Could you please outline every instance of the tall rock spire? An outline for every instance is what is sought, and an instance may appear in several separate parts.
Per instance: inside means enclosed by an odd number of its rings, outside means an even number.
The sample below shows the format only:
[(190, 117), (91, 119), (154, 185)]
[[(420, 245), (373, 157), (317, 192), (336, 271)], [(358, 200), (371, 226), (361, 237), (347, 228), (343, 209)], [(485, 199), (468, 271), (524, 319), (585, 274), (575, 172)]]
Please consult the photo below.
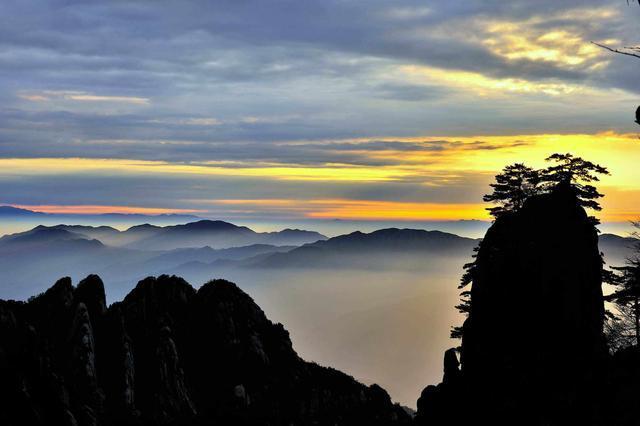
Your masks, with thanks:
[[(598, 233), (570, 187), (562, 186), (551, 192), (529, 198), (520, 210), (500, 216), (487, 232), (480, 246), (472, 273), (471, 310), (463, 327), (460, 380), (456, 386), (447, 386), (447, 380), (438, 388), (425, 389), (420, 402), (421, 408), (418, 417), (437, 425), (436, 417), (446, 418), (448, 425), (464, 418), (484, 419), (495, 424), (565, 424), (581, 417), (593, 418), (594, 400), (601, 388), (607, 349), (603, 334), (604, 306), (602, 291), (602, 261), (598, 246)], [(441, 407), (464, 406), (464, 411), (444, 413)], [(457, 377), (453, 360), (449, 357), (448, 377)], [(439, 399), (441, 404), (432, 404), (433, 398)], [(439, 405), (430, 413), (425, 409)]]

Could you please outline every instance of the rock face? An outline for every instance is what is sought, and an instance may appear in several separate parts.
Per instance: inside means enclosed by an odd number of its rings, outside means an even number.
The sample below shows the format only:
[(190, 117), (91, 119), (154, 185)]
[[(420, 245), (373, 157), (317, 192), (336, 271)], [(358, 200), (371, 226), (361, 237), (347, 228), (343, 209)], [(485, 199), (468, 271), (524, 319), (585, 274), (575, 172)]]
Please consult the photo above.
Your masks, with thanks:
[(533, 425), (588, 424), (590, 420), (599, 417), (598, 408), (604, 381), (607, 350), (603, 333), (604, 305), (601, 287), (602, 279), (602, 262), (598, 247), (597, 232), (570, 188), (560, 188), (548, 194), (531, 197), (520, 211), (499, 217), (488, 231), (480, 246), (472, 273), (471, 311), (463, 326), (460, 371), (454, 352), (447, 352), (445, 359), (445, 375), (442, 384), (426, 388), (418, 402), (417, 423), (422, 424), (459, 424), (471, 421), (489, 421), (493, 424), (529, 424)]
[(365, 386), (341, 372), (303, 361), (293, 349), (287, 331), (279, 324), (272, 324), (251, 298), (232, 283), (220, 280), (211, 282), (196, 290), (180, 278), (165, 276), (145, 279), (122, 301), (106, 307), (103, 283), (97, 276), (89, 276), (74, 289), (69, 279), (62, 279), (46, 292), (26, 302), (0, 301), (0, 425), (188, 425), (211, 424), (258, 425), (378, 425), (409, 424), (409, 417), (401, 407), (392, 403), (387, 393), (377, 385)]

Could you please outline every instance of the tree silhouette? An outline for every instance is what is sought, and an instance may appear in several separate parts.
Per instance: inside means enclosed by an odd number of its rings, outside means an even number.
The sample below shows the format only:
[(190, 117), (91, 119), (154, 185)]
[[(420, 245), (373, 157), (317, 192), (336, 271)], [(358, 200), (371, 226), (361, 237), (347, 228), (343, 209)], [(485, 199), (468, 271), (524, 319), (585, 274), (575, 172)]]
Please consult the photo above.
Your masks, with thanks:
[[(618, 54), (632, 57), (640, 59), (640, 45), (620, 47), (615, 48), (599, 43), (592, 41), (593, 44), (614, 53)], [(635, 122), (640, 125), (640, 106), (636, 111), (636, 118)], [(627, 0), (627, 4), (630, 5), (630, 0)], [(640, 5), (640, 0), (637, 0), (638, 5)]]
[[(611, 323), (617, 327), (617, 332), (618, 346), (627, 346), (633, 344), (640, 347), (640, 242), (636, 242), (633, 257), (627, 259), (626, 265), (622, 267), (612, 267), (605, 277), (607, 283), (616, 287), (615, 291), (604, 298), (614, 304), (617, 312), (613, 316)], [(640, 222), (634, 222), (633, 225), (640, 230)], [(638, 232), (633, 234), (638, 240)]]
[(557, 163), (545, 169), (540, 172), (540, 177), (544, 185), (549, 189), (562, 185), (567, 185), (572, 187), (575, 191), (580, 205), (598, 211), (602, 209), (597, 200), (604, 196), (590, 183), (599, 181), (598, 175), (609, 175), (607, 168), (583, 159), (579, 157), (574, 157), (571, 153), (563, 154), (555, 153), (545, 160)]
[[(477, 252), (479, 251), (479, 247), (475, 247), (473, 256), (474, 260), (472, 262), (468, 263), (463, 266), (464, 272), (460, 280), (458, 287), (458, 289), (463, 291), (460, 294), (460, 303), (454, 307), (461, 313), (467, 317), (471, 311), (471, 292), (464, 289), (473, 282), (473, 276), (476, 265)], [(463, 332), (463, 326), (454, 326), (451, 328), (450, 337), (453, 339), (461, 339)]]
[[(601, 211), (601, 207), (597, 200), (603, 196), (591, 183), (600, 181), (598, 175), (610, 175), (609, 171), (604, 167), (568, 153), (564, 154), (555, 153), (545, 159), (556, 164), (541, 170), (535, 170), (521, 163), (516, 163), (506, 166), (495, 178), (495, 183), (489, 184), (493, 189), (492, 193), (483, 196), (483, 201), (494, 203), (499, 205), (487, 209), (496, 220), (509, 212), (516, 212), (521, 209), (528, 198), (538, 194), (550, 192), (559, 187), (565, 186), (573, 189), (576, 195), (577, 201), (580, 206)], [(473, 256), (473, 261), (464, 265), (464, 271), (458, 286), (460, 292), (460, 303), (455, 307), (458, 311), (468, 317), (472, 310), (471, 293), (467, 288), (473, 282), (477, 264), (477, 253), (480, 248), (476, 247)], [(457, 339), (462, 337), (463, 330), (462, 326), (454, 326), (451, 330), (451, 338)], [(598, 219), (591, 215), (590, 222), (595, 225), (599, 223)], [(609, 322), (612, 326), (619, 323)]]
[(640, 260), (636, 259), (629, 261), (627, 265), (622, 267), (613, 267), (618, 273), (616, 282), (611, 283), (618, 287), (614, 292), (606, 297), (606, 300), (615, 304), (617, 312), (616, 318), (621, 328), (622, 332), (621, 337), (626, 338), (633, 341), (636, 346), (640, 344)]
[(515, 163), (504, 168), (501, 173), (495, 176), (496, 182), (489, 185), (493, 188), (493, 192), (484, 196), (482, 201), (500, 204), (495, 207), (488, 208), (490, 214), (496, 218), (505, 213), (511, 211), (516, 211), (520, 209), (527, 198), (539, 192), (540, 176), (539, 172), (521, 163)]

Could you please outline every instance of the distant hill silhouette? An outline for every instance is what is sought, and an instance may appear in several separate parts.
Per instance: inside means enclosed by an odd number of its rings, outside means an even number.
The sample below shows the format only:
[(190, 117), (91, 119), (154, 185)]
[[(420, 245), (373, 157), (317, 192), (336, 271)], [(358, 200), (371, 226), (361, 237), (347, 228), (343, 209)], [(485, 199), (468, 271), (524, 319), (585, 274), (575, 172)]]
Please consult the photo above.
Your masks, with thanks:
[(253, 262), (251, 266), (271, 268), (294, 267), (354, 267), (354, 261), (361, 265), (382, 261), (377, 256), (396, 255), (411, 255), (416, 254), (422, 256), (430, 255), (445, 256), (469, 252), (479, 242), (476, 240), (438, 231), (426, 231), (422, 230), (389, 228), (368, 233), (356, 232), (305, 245), (285, 253), (276, 253)]
[(37, 227), (28, 232), (6, 236), (0, 239), (0, 269), (3, 275), (2, 282), (3, 286), (2, 291), (3, 297), (16, 298), (25, 298), (30, 294), (42, 291), (46, 285), (46, 274), (54, 274), (61, 276), (68, 275), (72, 273), (80, 277), (122, 263), (141, 263), (154, 255), (150, 253), (108, 246), (96, 239), (89, 239), (84, 235), (57, 228)]
[(291, 269), (308, 270), (329, 268), (336, 269), (399, 270), (427, 270), (437, 259), (458, 258), (470, 255), (478, 240), (461, 237), (437, 231), (389, 228), (368, 233), (356, 232), (307, 244), (287, 250), (269, 250), (251, 257), (233, 259), (229, 257), (208, 262), (193, 259), (179, 266), (164, 270), (164, 272), (188, 277), (193, 280), (200, 280), (204, 277), (230, 270), (249, 270), (270, 269), (284, 270)]
[(29, 231), (17, 234), (6, 235), (0, 238), (0, 247), (13, 247), (23, 245), (39, 245), (54, 242), (73, 240), (88, 240), (89, 238), (85, 235), (55, 227), (51, 228), (42, 226), (39, 226)]
[(627, 258), (632, 255), (634, 247), (638, 242), (635, 238), (629, 237), (623, 237), (612, 234), (602, 234), (599, 238), (599, 249), (605, 254), (604, 259), (607, 264), (620, 266), (624, 264)]
[(324, 235), (310, 231), (288, 229), (277, 232), (260, 233), (243, 226), (239, 226), (223, 221), (203, 220), (182, 225), (170, 226), (157, 229), (148, 236), (129, 244), (130, 248), (148, 249), (152, 247), (157, 250), (164, 250), (178, 248), (209, 246), (213, 248), (224, 248), (256, 244), (285, 245), (297, 245), (327, 239)]
[[(475, 264), (470, 270), (472, 280), (470, 313), (462, 328), (461, 363), (453, 349), (444, 355), (444, 376), (441, 385), (426, 387), (418, 401), (417, 425), (465, 425), (472, 424), (521, 425), (638, 425), (640, 420), (628, 394), (638, 390), (640, 383), (639, 364), (631, 365), (640, 361), (636, 350), (611, 357), (608, 353), (603, 329), (604, 305), (602, 290), (603, 267), (599, 252), (597, 231), (569, 186), (560, 186), (551, 192), (530, 197), (519, 211), (506, 213), (497, 218), (480, 245)], [(621, 238), (604, 237), (605, 244), (612, 245), (629, 242)]]
[[(38, 226), (29, 231), (3, 236), (0, 240), (0, 267), (4, 275), (3, 296), (15, 298), (23, 298), (44, 288), (48, 275), (73, 276), (77, 278), (93, 273), (99, 273), (105, 276), (110, 283), (123, 288), (115, 293), (124, 296), (130, 284), (152, 273), (159, 274), (185, 263), (194, 261), (213, 262), (220, 259), (235, 260), (251, 257), (261, 254), (290, 250), (296, 246), (277, 246), (266, 244), (252, 244), (247, 246), (216, 249), (207, 246), (191, 249), (158, 250), (156, 245), (149, 246), (146, 250), (127, 247), (127, 243), (153, 236), (169, 228), (150, 225), (135, 226), (122, 232), (110, 227), (56, 225), (51, 227)], [(250, 231), (251, 240), (277, 241), (277, 233), (257, 233)], [(293, 239), (308, 236), (314, 241), (318, 234), (298, 231)], [(284, 240), (291, 240), (288, 230), (284, 232)], [(221, 235), (217, 244), (224, 245)], [(228, 224), (228, 228), (234, 229), (235, 225)]]
[(208, 246), (217, 249), (260, 244), (283, 246), (296, 246), (328, 238), (318, 232), (295, 229), (286, 229), (274, 232), (257, 232), (243, 226), (238, 226), (224, 221), (200, 220), (182, 225), (159, 226), (147, 224), (133, 226), (124, 231), (107, 226), (63, 225), (45, 226), (40, 225), (32, 230), (11, 235), (4, 238), (13, 238), (43, 229), (54, 229), (67, 231), (88, 239), (98, 239), (106, 245), (143, 250), (171, 250), (181, 248), (196, 248)]
[(196, 291), (181, 278), (164, 276), (142, 280), (122, 301), (107, 307), (102, 281), (96, 276), (89, 276), (74, 288), (68, 278), (62, 279), (44, 293), (26, 302), (0, 301), (0, 399), (3, 403), (0, 413), (0, 423), (8, 425), (194, 425), (209, 424), (232, 425), (407, 425), (411, 419), (401, 407), (392, 403), (387, 393), (377, 385), (365, 386), (344, 373), (303, 361), (296, 355), (284, 326), (271, 323), (251, 298), (232, 283), (220, 280), (210, 282)]

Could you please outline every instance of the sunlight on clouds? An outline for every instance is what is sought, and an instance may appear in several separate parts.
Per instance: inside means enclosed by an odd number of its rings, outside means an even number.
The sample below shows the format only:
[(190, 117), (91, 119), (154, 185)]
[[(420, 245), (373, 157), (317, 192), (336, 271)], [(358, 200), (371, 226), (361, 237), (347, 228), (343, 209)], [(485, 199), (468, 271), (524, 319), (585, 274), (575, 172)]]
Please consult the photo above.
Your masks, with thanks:
[[(609, 57), (600, 49), (591, 43), (589, 37), (585, 33), (585, 25), (591, 25), (595, 22), (605, 23), (618, 16), (618, 10), (607, 8), (596, 8), (590, 10), (583, 8), (556, 13), (552, 16), (544, 15), (536, 15), (525, 20), (515, 21), (509, 21), (494, 19), (476, 21), (474, 34), (479, 34), (472, 37), (494, 54), (510, 60), (518, 60), (523, 59), (546, 62), (564, 68), (572, 69), (577, 67), (591, 70), (608, 65)], [(554, 28), (549, 28), (548, 24), (555, 21), (559, 24)], [(615, 42), (613, 39), (605, 42)]]
[[(228, 180), (254, 178), (272, 182), (275, 187), (278, 181), (290, 181), (326, 183), (324, 192), (338, 187), (337, 182), (354, 186), (376, 184), (382, 186), (386, 183), (417, 185), (435, 188), (457, 187), (464, 194), (488, 191), (487, 180), (509, 164), (520, 161), (536, 168), (546, 167), (545, 158), (555, 152), (569, 152), (608, 167), (613, 176), (604, 176), (599, 185), (606, 196), (603, 202), (605, 209), (600, 216), (605, 220), (628, 220), (640, 216), (640, 210), (630, 200), (636, 200), (640, 191), (640, 172), (636, 161), (640, 156), (640, 143), (637, 135), (606, 132), (597, 134), (486, 136), (462, 137), (380, 138), (343, 141), (338, 151), (329, 141), (326, 148), (347, 158), (357, 152), (364, 160), (362, 164), (330, 163), (310, 166), (292, 163), (266, 163), (254, 161), (217, 161), (194, 163), (173, 163), (156, 161), (72, 158), (34, 158), (0, 159), (0, 177), (7, 179), (23, 179), (30, 176), (103, 176), (143, 176), (168, 178), (186, 176), (206, 184), (222, 177)], [(454, 198), (446, 202), (434, 202), (423, 195), (411, 200), (350, 200), (339, 197), (315, 199), (312, 193), (309, 200), (286, 199), (244, 200), (184, 200), (186, 207), (201, 208), (208, 205), (226, 206), (231, 213), (255, 213), (266, 210), (289, 216), (316, 218), (424, 220), (461, 219), (486, 219), (485, 205), (480, 202), (469, 204), (469, 198)], [(316, 150), (321, 143), (313, 142)]]
[(411, 79), (422, 83), (427, 82), (436, 83), (468, 91), (471, 90), (481, 96), (487, 96), (497, 93), (508, 92), (506, 93), (542, 94), (555, 96), (571, 94), (580, 91), (592, 90), (584, 86), (575, 84), (556, 82), (536, 82), (523, 79), (511, 78), (492, 78), (479, 73), (464, 71), (447, 70), (433, 67), (413, 65), (400, 66), (400, 71)]
[(61, 174), (72, 175), (94, 174), (99, 175), (122, 174), (141, 175), (198, 175), (202, 176), (253, 177), (276, 180), (361, 182), (418, 181), (428, 184), (440, 181), (444, 184), (464, 172), (494, 173), (516, 160), (537, 167), (545, 166), (544, 158), (555, 152), (568, 152), (601, 162), (612, 170), (613, 176), (603, 179), (606, 184), (621, 188), (640, 188), (638, 171), (635, 159), (640, 158), (640, 143), (636, 134), (625, 135), (609, 132), (597, 134), (484, 136), (446, 137), (376, 138), (375, 141), (390, 142), (383, 150), (367, 150), (365, 144), (371, 140), (347, 140), (353, 145), (341, 151), (345, 155), (358, 153), (372, 160), (386, 160), (388, 165), (329, 164), (309, 166), (286, 163), (273, 163), (225, 161), (214, 161), (195, 163), (173, 163), (158, 161), (74, 158), (0, 158), (0, 177)]
[(585, 64), (588, 60), (593, 62), (588, 64), (588, 68), (601, 67), (608, 61), (593, 61), (597, 58), (603, 58), (602, 51), (587, 40), (583, 39), (580, 35), (566, 30), (554, 30), (547, 32), (537, 32), (531, 29), (525, 28), (520, 24), (508, 22), (489, 23), (486, 31), (490, 35), (481, 42), (493, 53), (511, 60), (525, 59), (536, 61), (552, 62), (558, 65), (570, 67)]
[(44, 90), (46, 91), (34, 92), (21, 92), (17, 94), (19, 98), (33, 102), (44, 102), (56, 100), (61, 100), (83, 102), (101, 102), (120, 103), (136, 105), (147, 105), (151, 101), (147, 98), (130, 96), (115, 96), (97, 95), (92, 93), (80, 91), (64, 91)]
[(486, 209), (486, 205), (480, 203), (474, 204), (430, 203), (414, 203), (382, 201), (338, 200), (332, 200), (333, 204), (325, 209), (307, 214), (309, 218), (324, 219), (338, 218), (345, 219), (376, 220), (450, 220), (454, 218), (462, 220), (481, 219), (489, 219)]
[[(493, 77), (480, 71), (457, 70), (426, 65), (408, 64), (399, 67), (400, 73), (416, 82), (436, 84), (473, 92), (477, 95), (485, 97), (502, 93), (523, 94), (540, 94), (556, 96), (578, 93), (599, 93), (606, 96), (607, 92), (571, 80), (535, 78), (527, 76), (528, 63), (539, 63), (567, 71), (592, 73), (607, 67), (612, 57), (592, 43), (591, 32), (585, 25), (605, 25), (618, 15), (617, 10), (601, 8), (587, 11), (582, 9), (560, 12), (553, 15), (536, 15), (520, 21), (478, 17), (457, 22), (456, 38), (485, 49), (492, 54), (522, 69), (521, 77)], [(440, 26), (420, 29), (413, 37), (426, 38), (431, 37), (452, 38), (449, 22), (446, 27)], [(609, 39), (595, 41), (616, 46), (620, 41)]]
[(266, 209), (289, 213), (294, 212), (307, 218), (322, 219), (395, 220), (448, 220), (452, 218), (465, 219), (487, 219), (486, 205), (482, 204), (410, 202), (401, 202), (370, 200), (329, 199), (296, 200), (284, 199), (235, 200), (209, 200), (208, 204), (240, 207), (244, 210), (234, 210), (234, 212), (250, 213), (263, 211)]
[[(429, 162), (429, 170), (435, 171), (439, 170), (453, 173), (457, 171), (498, 172), (506, 165), (515, 162), (524, 162), (533, 167), (546, 167), (545, 158), (555, 152), (569, 152), (593, 161), (600, 162), (611, 170), (612, 176), (604, 177), (602, 182), (620, 188), (640, 188), (640, 173), (635, 160), (640, 157), (640, 142), (636, 134), (617, 134), (610, 131), (596, 134), (481, 136), (447, 138), (437, 137), (407, 138), (402, 140), (409, 142), (427, 144), (447, 139), (459, 142), (454, 149), (434, 151), (371, 152), (371, 157), (380, 158), (401, 156), (405, 166), (410, 164), (419, 165)], [(488, 141), (491, 145), (479, 145), (478, 141)], [(397, 138), (389, 138), (388, 140), (397, 140)], [(487, 146), (491, 149), (481, 149)]]
[(392, 167), (373, 167), (329, 164), (323, 167), (308, 167), (277, 164), (261, 164), (259, 167), (252, 163), (222, 162), (208, 162), (197, 164), (187, 164), (137, 160), (65, 158), (45, 158), (21, 159), (0, 159), (0, 176), (14, 176), (60, 174), (103, 174), (122, 173), (140, 175), (147, 174), (151, 175), (176, 174), (210, 176), (249, 177), (265, 178), (277, 180), (367, 182), (401, 180), (413, 173)]

